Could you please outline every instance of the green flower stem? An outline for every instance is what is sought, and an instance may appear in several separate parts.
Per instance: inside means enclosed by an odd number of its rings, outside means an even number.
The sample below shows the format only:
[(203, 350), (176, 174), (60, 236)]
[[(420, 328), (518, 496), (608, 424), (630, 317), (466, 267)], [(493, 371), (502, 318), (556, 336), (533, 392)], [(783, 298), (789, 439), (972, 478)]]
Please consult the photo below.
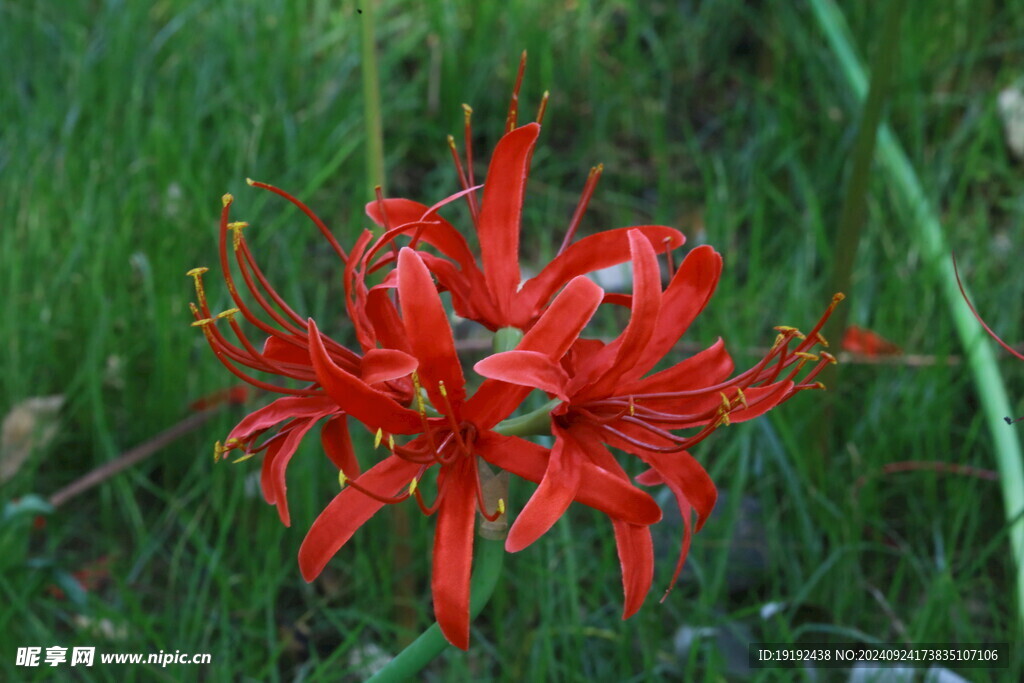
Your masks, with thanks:
[[(906, 155), (892, 131), (886, 124), (879, 128), (878, 150), (880, 163), (890, 177), (893, 188), (906, 206), (926, 263), (934, 275), (952, 316), (977, 388), (986, 424), (993, 438), (1012, 552), (1016, 567), (1018, 616), (1024, 623), (1024, 469), (1021, 449), (1016, 430), (1007, 426), (1002, 418), (1011, 412), (1006, 392), (989, 340), (961, 297), (952, 266), (950, 252), (934, 209), (930, 204)], [(840, 65), (845, 78), (859, 100), (864, 100), (868, 88), (865, 73), (852, 47), (844, 17), (832, 0), (810, 0), (810, 5)]]
[(385, 188), (381, 102), (377, 58), (374, 13), (374, 2), (366, 3), (361, 15), (361, 70), (364, 100), (364, 108), (366, 143), (366, 170), (370, 193), (367, 199), (373, 199), (375, 187)]
[(560, 399), (552, 399), (539, 408), (527, 414), (507, 419), (495, 426), (492, 431), (504, 435), (515, 436), (550, 435), (550, 411), (560, 403)]
[[(449, 645), (444, 637), (438, 624), (434, 623), (422, 634), (381, 670), (368, 680), (382, 683), (407, 680), (415, 675)], [(471, 593), (470, 606), (471, 618), (475, 618), (489, 601), (497, 584), (504, 558), (504, 540), (490, 540), (477, 536), (475, 540), (474, 569), (471, 585)]]

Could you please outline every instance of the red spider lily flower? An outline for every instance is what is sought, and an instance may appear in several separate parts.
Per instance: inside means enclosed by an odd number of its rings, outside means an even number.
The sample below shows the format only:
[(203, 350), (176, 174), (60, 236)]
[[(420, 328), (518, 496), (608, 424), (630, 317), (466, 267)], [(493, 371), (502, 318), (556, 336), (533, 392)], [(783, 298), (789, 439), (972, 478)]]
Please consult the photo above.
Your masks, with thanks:
[(482, 265), (481, 271), (464, 237), (437, 213), (437, 207), (428, 207), (408, 199), (380, 199), (367, 205), (366, 212), (374, 222), (388, 230), (399, 229), (416, 234), (414, 242), (421, 239), (441, 252), (448, 259), (422, 254), (425, 261), (437, 277), (441, 286), (451, 292), (453, 307), (460, 316), (479, 322), (493, 331), (507, 326), (527, 330), (551, 299), (573, 277), (625, 262), (628, 258), (628, 231), (640, 231), (660, 253), (680, 247), (685, 239), (679, 231), (665, 226), (639, 226), (602, 231), (570, 245), (601, 174), (602, 166), (592, 169), (558, 255), (535, 276), (521, 283), (519, 252), (520, 223), (530, 164), (540, 130), (546, 95), (536, 122), (516, 128), (519, 90), (525, 66), (524, 52), (507, 119), (507, 131), (495, 148), (483, 187), (482, 203), (478, 209), (474, 194), (470, 118), (471, 109), (466, 107), (466, 163), (464, 171), (451, 137), (449, 141), (480, 246)]
[[(667, 484), (677, 499), (683, 516), (684, 540), (670, 590), (683, 566), (688, 549), (691, 512), (696, 512), (699, 531), (714, 505), (717, 493), (709, 476), (687, 450), (720, 426), (757, 417), (803, 390), (820, 387), (813, 379), (826, 362), (835, 362), (826, 352), (819, 359), (806, 351), (823, 340), (818, 332), (841, 296), (837, 297), (807, 338), (793, 328), (784, 327), (769, 353), (756, 366), (730, 379), (734, 365), (721, 340), (706, 350), (667, 369), (644, 377), (672, 348), (713, 295), (721, 270), (721, 258), (710, 246), (699, 247), (689, 254), (663, 293), (655, 251), (640, 232), (629, 233), (635, 277), (629, 324), (619, 337), (607, 345), (591, 340), (577, 343), (562, 363), (541, 354), (520, 350), (495, 354), (478, 363), (474, 369), (485, 377), (541, 389), (563, 401), (552, 411), (552, 432), (555, 437), (545, 477), (509, 531), (506, 548), (514, 552), (526, 546), (550, 528), (571, 502), (580, 484), (577, 472), (581, 462), (590, 462), (628, 481), (628, 476), (605, 446), (609, 445), (638, 456), (651, 468), (637, 479), (641, 484)], [(649, 529), (616, 519), (614, 523), (624, 575), (625, 619), (638, 609), (650, 587), (653, 564)], [(797, 377), (808, 360), (817, 363), (801, 380)], [(681, 437), (673, 431), (700, 427), (696, 434)]]
[[(515, 459), (521, 441), (490, 430), (516, 408), (529, 390), (488, 379), (472, 397), (466, 398), (465, 382), (441, 298), (420, 253), (404, 247), (398, 256), (397, 289), (401, 321), (418, 368), (413, 377), (439, 417), (429, 416), (423, 393), (416, 392), (417, 410), (408, 409), (335, 363), (322, 344), (314, 321), (308, 321), (312, 361), (320, 384), (342, 410), (378, 432), (378, 444), (386, 439), (391, 455), (352, 480), (317, 517), (301, 546), (298, 560), (306, 581), (312, 581), (362, 524), (385, 505), (414, 498), (425, 514), (437, 514), (433, 559), (432, 588), (436, 619), (449, 642), (466, 650), (469, 637), (469, 593), (475, 512), (495, 521), (504, 511), (504, 500), (493, 511), (484, 507), (477, 457), (496, 464)], [(601, 301), (601, 289), (584, 278), (576, 278), (567, 285), (516, 348), (559, 357), (568, 350)], [(659, 520), (661, 511), (650, 497), (589, 462), (581, 467), (578, 500), (639, 527)], [(437, 468), (437, 493), (433, 504), (425, 503), (420, 483), (431, 468)], [(536, 481), (543, 475), (543, 465), (534, 450), (521, 470)], [(417, 435), (403, 444), (395, 443), (395, 435)]]
[[(219, 244), (220, 265), (235, 307), (215, 315), (209, 308), (202, 277), (209, 269), (199, 267), (188, 272), (195, 282), (198, 304), (191, 305), (195, 326), (200, 327), (215, 354), (232, 373), (257, 388), (285, 395), (243, 419), (230, 433), (223, 445), (215, 444), (215, 458), (224, 459), (235, 449), (245, 452), (235, 463), (264, 452), (261, 486), (266, 501), (277, 506), (283, 524), (291, 524), (286, 498), (285, 469), (303, 438), (315, 424), (328, 417), (320, 431), (325, 452), (340, 470), (358, 475), (359, 465), (352, 448), (345, 415), (318, 385), (310, 357), (306, 322), (282, 299), (259, 268), (242, 232), (247, 223), (230, 221), (231, 194), (223, 196)], [(333, 362), (408, 404), (413, 394), (408, 376), (416, 367), (416, 360), (398, 348), (369, 348), (361, 355), (328, 338), (321, 343)], [(289, 200), (314, 222), (346, 266), (350, 259), (321, 220), (309, 208), (289, 194), (270, 185), (249, 180), (249, 184), (267, 189)], [(229, 233), (238, 271), (262, 315), (247, 304), (232, 273), (228, 252)], [(267, 336), (258, 350), (236, 320), (238, 314)], [(269, 383), (244, 371), (241, 367), (305, 384), (298, 387)], [(222, 334), (215, 322), (225, 318), (239, 343), (234, 343)], [(274, 427), (277, 433), (257, 444)]]

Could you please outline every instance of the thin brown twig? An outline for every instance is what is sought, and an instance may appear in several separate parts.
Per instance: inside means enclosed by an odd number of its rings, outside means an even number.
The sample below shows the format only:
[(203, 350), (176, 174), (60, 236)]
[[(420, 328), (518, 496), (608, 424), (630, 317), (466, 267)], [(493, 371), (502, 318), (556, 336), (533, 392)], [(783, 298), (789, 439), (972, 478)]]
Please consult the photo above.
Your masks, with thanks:
[(113, 460), (103, 464), (67, 485), (50, 496), (49, 501), (54, 508), (59, 507), (71, 499), (100, 484), (123, 470), (144, 460), (185, 435), (197, 429), (221, 410), (222, 406), (217, 406), (195, 413), (139, 445), (125, 452)]

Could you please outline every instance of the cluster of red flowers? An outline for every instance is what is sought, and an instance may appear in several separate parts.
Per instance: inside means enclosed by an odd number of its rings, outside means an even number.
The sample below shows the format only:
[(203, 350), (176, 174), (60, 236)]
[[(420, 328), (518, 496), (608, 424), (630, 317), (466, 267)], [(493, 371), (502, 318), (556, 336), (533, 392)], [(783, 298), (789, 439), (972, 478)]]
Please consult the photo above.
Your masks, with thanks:
[[(648, 374), (667, 356), (710, 299), (721, 273), (722, 257), (707, 245), (692, 250), (675, 270), (670, 253), (685, 242), (682, 233), (662, 225), (615, 229), (572, 241), (601, 171), (599, 166), (590, 175), (560, 252), (538, 275), (522, 282), (518, 257), (521, 213), (531, 158), (540, 130), (543, 106), (536, 122), (516, 126), (521, 65), (504, 135), (495, 148), (482, 187), (475, 185), (467, 110), (465, 165), (452, 148), (463, 190), (434, 206), (381, 197), (367, 206), (367, 214), (383, 231), (365, 231), (346, 252), (319, 218), (299, 200), (268, 184), (248, 182), (292, 201), (319, 228), (342, 262), (345, 303), (359, 349), (350, 348), (322, 334), (316, 323), (297, 314), (272, 287), (257, 264), (243, 234), (246, 223), (230, 221), (231, 195), (224, 196), (220, 227), (220, 262), (235, 308), (216, 314), (210, 310), (202, 285), (203, 269), (193, 269), (198, 298), (192, 313), (220, 361), (239, 378), (282, 397), (246, 416), (215, 449), (218, 460), (237, 450), (242, 459), (262, 454), (262, 492), (288, 525), (285, 471), (301, 440), (318, 422), (324, 451), (338, 469), (343, 488), (315, 520), (298, 552), (302, 576), (312, 581), (359, 527), (385, 505), (413, 499), (426, 515), (436, 514), (432, 585), (436, 618), (449, 641), (464, 650), (469, 641), (469, 592), (476, 513), (492, 521), (506, 514), (505, 500), (486, 501), (480, 479), (489, 465), (540, 484), (511, 526), (505, 548), (520, 551), (544, 534), (574, 501), (596, 508), (611, 518), (622, 568), (626, 618), (639, 610), (654, 577), (650, 525), (660, 520), (662, 511), (648, 493), (633, 485), (667, 485), (683, 513), (684, 537), (673, 583), (686, 556), (695, 513), (698, 530), (715, 504), (716, 490), (708, 474), (687, 450), (720, 426), (757, 417), (803, 390), (822, 386), (814, 378), (831, 356), (809, 352), (824, 341), (818, 330), (841, 297), (837, 296), (810, 334), (783, 326), (764, 359), (738, 375), (722, 341), (670, 367)], [(448, 292), (454, 312), (495, 332), (508, 348), (474, 365), (483, 382), (467, 381), (440, 293)], [(511, 418), (533, 389), (548, 394), (544, 428), (555, 438), (550, 448), (529, 441)], [(628, 308), (630, 322), (610, 343), (582, 335), (597, 309), (610, 305)], [(587, 273), (630, 260), (635, 277), (631, 294), (605, 293)], [(479, 263), (464, 236), (438, 212), (457, 198), (467, 201), (481, 254)], [(388, 454), (364, 470), (349, 439), (350, 418), (369, 431)], [(648, 469), (632, 479), (613, 454), (613, 447), (641, 459)], [(266, 339), (258, 348), (239, 325), (240, 315)], [(667, 255), (669, 278), (664, 288), (658, 254)], [(250, 375), (245, 368), (287, 380), (277, 384)], [(424, 479), (435, 482), (432, 502), (424, 494)], [(234, 341), (217, 324), (222, 318), (231, 329)], [(240, 295), (243, 283), (253, 306)]]

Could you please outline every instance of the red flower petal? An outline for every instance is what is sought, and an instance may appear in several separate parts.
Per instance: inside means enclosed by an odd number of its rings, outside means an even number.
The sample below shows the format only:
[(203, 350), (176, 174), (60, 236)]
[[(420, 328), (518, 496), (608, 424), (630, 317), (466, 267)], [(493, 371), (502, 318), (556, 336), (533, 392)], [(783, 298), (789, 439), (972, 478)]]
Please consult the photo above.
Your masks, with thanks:
[(469, 649), (470, 587), (476, 504), (476, 474), (472, 459), (464, 459), (455, 465), (446, 469), (444, 476), (452, 478), (447, 483), (447, 491), (439, 509), (435, 535), (431, 582), (435, 617), (443, 633), (450, 643), (463, 650)]
[(678, 230), (663, 226), (635, 226), (604, 231), (580, 240), (569, 246), (564, 252), (553, 259), (538, 275), (524, 283), (517, 301), (517, 311), (532, 311), (543, 307), (554, 293), (558, 291), (562, 284), (571, 278), (625, 262), (630, 258), (628, 235), (630, 231), (639, 231), (645, 236), (657, 253), (665, 253), (666, 247), (675, 248), (684, 244), (685, 238)]
[(379, 428), (390, 433), (408, 434), (419, 432), (421, 424), (418, 413), (401, 406), (386, 394), (369, 386), (360, 379), (340, 368), (328, 357), (321, 341), (319, 332), (314, 321), (310, 319), (308, 323), (310, 343), (310, 354), (318, 381), (340, 408), (365, 424), (373, 431)]
[(735, 366), (725, 347), (723, 340), (719, 338), (712, 346), (671, 367), (643, 379), (623, 384), (616, 393), (623, 396), (651, 393), (690, 391), (704, 387), (713, 386), (725, 381), (732, 373)]
[[(582, 463), (580, 485), (575, 497), (576, 501), (598, 510), (611, 517), (621, 519), (640, 525), (648, 525), (660, 521), (662, 514), (660, 507), (648, 494), (633, 486), (626, 480), (588, 461)], [(541, 482), (546, 471), (549, 457), (549, 449), (519, 438), (501, 435), (492, 432), (479, 435), (476, 442), (477, 452), (487, 461), (518, 476), (533, 482)]]
[(350, 479), (358, 477), (361, 473), (361, 468), (353, 448), (347, 424), (347, 419), (345, 415), (338, 415), (327, 420), (321, 429), (321, 443), (330, 460)]
[(540, 131), (539, 124), (531, 123), (516, 129), (502, 137), (494, 151), (485, 182), (478, 224), (478, 235), (486, 281), (501, 315), (507, 320), (510, 314), (511, 301), (520, 286), (520, 273), (518, 261), (521, 214), (531, 157)]
[(557, 440), (552, 449), (544, 476), (540, 484), (510, 528), (505, 547), (508, 552), (518, 552), (531, 544), (550, 529), (566, 510), (575, 497), (580, 486), (582, 466), (587, 457), (575, 440), (565, 434), (557, 425), (553, 425), (552, 430)]
[(286, 527), (290, 525), (290, 516), (286, 495), (286, 468), (305, 435), (319, 418), (300, 419), (293, 421), (275, 437), (275, 442), (266, 450), (261, 473), (261, 487), (267, 502), (276, 505), (281, 521)]
[(367, 350), (361, 362), (361, 379), (368, 384), (375, 384), (407, 376), (417, 369), (418, 361), (413, 357), (401, 351), (393, 349), (375, 349)]
[(319, 418), (336, 411), (338, 406), (329, 397), (299, 397), (289, 396), (276, 400), (264, 407), (256, 410), (245, 417), (235, 426), (227, 437), (227, 441), (246, 439), (256, 433), (274, 426), (292, 418), (315, 417)]
[[(457, 262), (465, 275), (470, 276), (474, 271), (482, 278), (471, 250), (463, 235), (446, 220), (426, 206), (417, 202), (405, 199), (384, 199), (384, 209), (392, 229), (407, 224), (414, 223), (418, 224), (411, 232), (420, 231), (420, 239), (436, 247), (441, 253)], [(373, 201), (366, 204), (366, 213), (376, 224), (383, 227), (384, 223), (380, 208), (379, 202)]]
[[(301, 545), (298, 556), (301, 573), (306, 581), (310, 582), (318, 576), (329, 561), (351, 537), (359, 527), (367, 521), (385, 504), (353, 488), (345, 488), (333, 499), (315, 520)], [(410, 483), (420, 466), (395, 456), (389, 456), (359, 477), (358, 482), (360, 486), (384, 496), (393, 496), (402, 488)]]
[(619, 520), (613, 520), (618, 555), (622, 572), (623, 585), (625, 597), (624, 604), (623, 619), (627, 619), (639, 610), (650, 588), (653, 578), (653, 544), (649, 527), (633, 525)]
[[(639, 231), (631, 230), (628, 235), (634, 267), (634, 289), (629, 323), (617, 339), (605, 347), (594, 357), (592, 371), (574, 379), (570, 392), (589, 383), (593, 385), (581, 391), (581, 397), (612, 395), (621, 377), (632, 370), (654, 333), (662, 298), (660, 275), (656, 255), (650, 243)], [(600, 373), (596, 382), (595, 372)]]
[[(600, 304), (602, 293), (601, 288), (586, 278), (581, 276), (574, 279), (563, 289), (530, 330), (526, 332), (516, 349), (523, 351), (540, 351), (557, 360), (572, 346)], [(529, 393), (521, 390), (510, 391), (506, 384), (488, 379), (467, 402), (464, 416), (482, 428), (489, 428), (509, 415)]]
[(457, 413), (465, 397), (465, 382), (447, 316), (433, 280), (428, 269), (415, 251), (405, 247), (399, 252), (398, 273), (398, 286), (400, 306), (412, 353), (419, 361), (419, 375), (435, 407), (445, 406), (438, 386), (440, 382), (444, 382), (450, 402)]
[(687, 330), (690, 325), (703, 310), (714, 293), (722, 268), (722, 258), (712, 247), (704, 245), (691, 251), (680, 266), (664, 293), (655, 331), (649, 343), (632, 370), (626, 375), (626, 379), (638, 379), (656, 365), (672, 348)]
[(474, 367), (475, 372), (485, 377), (527, 387), (537, 388), (557, 396), (564, 401), (568, 401), (565, 391), (569, 378), (561, 365), (542, 352), (514, 350), (492, 355), (478, 362)]

